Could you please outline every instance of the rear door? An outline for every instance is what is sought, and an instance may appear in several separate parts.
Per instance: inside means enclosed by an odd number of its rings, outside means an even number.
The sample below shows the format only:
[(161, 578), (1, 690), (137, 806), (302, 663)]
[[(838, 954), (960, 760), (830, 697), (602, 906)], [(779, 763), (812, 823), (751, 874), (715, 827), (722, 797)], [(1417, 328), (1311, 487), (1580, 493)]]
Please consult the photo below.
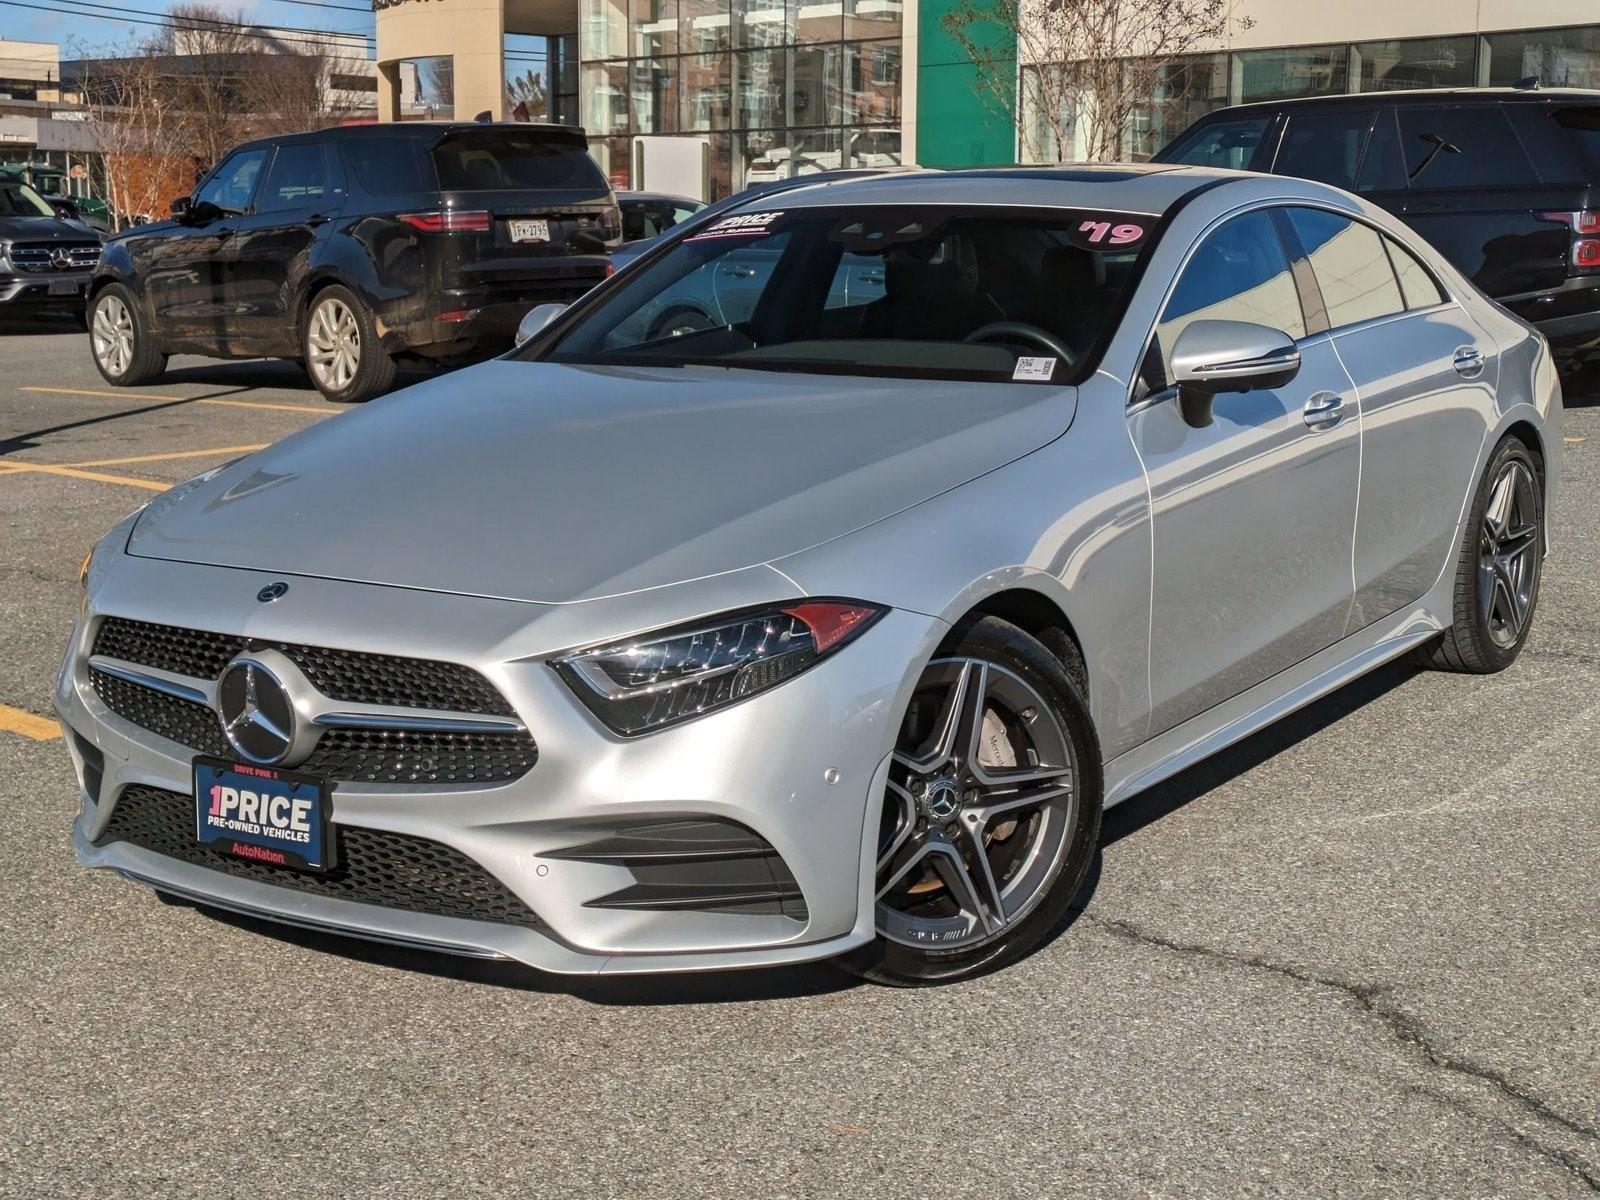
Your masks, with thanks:
[(1500, 298), (1557, 287), (1566, 279), (1571, 230), (1545, 218), (1543, 214), (1570, 207), (1569, 189), (1546, 184), (1514, 131), (1502, 104), (1482, 102), (1452, 105), (1396, 104), (1400, 157), (1408, 184), (1404, 201), (1397, 209), (1385, 203), (1491, 297)]
[(1498, 371), (1498, 349), (1461, 307), (1450, 300), (1426, 266), (1399, 243), (1373, 227), (1327, 210), (1295, 206), (1286, 210), (1296, 252), (1306, 260), (1318, 295), (1313, 323), (1328, 329), (1338, 356), (1357, 389), (1361, 431), (1361, 486), (1352, 560), (1355, 592), (1348, 628), (1352, 632), (1419, 599), (1431, 586), (1452, 554), (1459, 515), (1471, 479), (1467, 476), (1486, 432), (1483, 414), (1491, 404)]
[(251, 212), (238, 220), (226, 289), (227, 304), (242, 349), (266, 355), (298, 354), (298, 334), (293, 307), (298, 283), (306, 270), (312, 251), (343, 203), (344, 190), (335, 159), (325, 141), (319, 140), (288, 142), (277, 146)]

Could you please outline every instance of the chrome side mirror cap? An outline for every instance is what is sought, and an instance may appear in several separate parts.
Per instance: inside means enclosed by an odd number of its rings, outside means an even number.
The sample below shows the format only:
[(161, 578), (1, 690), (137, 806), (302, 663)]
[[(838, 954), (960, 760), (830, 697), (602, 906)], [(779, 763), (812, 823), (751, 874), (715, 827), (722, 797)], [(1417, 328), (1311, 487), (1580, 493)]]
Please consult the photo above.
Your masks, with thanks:
[(1172, 373), (1184, 419), (1193, 427), (1200, 428), (1211, 424), (1214, 396), (1222, 393), (1281, 388), (1293, 380), (1300, 369), (1301, 357), (1293, 339), (1286, 332), (1250, 322), (1205, 319), (1192, 322), (1180, 332), (1172, 351)]
[(537, 305), (528, 311), (520, 321), (515, 336), (515, 345), (520, 347), (546, 327), (566, 308), (567, 304), (550, 302)]

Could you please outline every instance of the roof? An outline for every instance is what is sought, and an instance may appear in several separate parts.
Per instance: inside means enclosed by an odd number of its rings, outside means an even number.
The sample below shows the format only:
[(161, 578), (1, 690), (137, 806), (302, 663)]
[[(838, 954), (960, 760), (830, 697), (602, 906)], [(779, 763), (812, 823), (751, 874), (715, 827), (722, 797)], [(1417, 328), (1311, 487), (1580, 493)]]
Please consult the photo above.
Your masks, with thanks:
[(584, 131), (578, 127), (546, 123), (451, 121), (405, 121), (401, 122), (369, 122), (332, 126), (290, 134), (257, 137), (240, 143), (232, 149), (269, 143), (279, 143), (325, 137), (346, 138), (412, 136), (440, 138), (450, 133), (486, 130), (525, 133), (529, 132), (559, 135), (571, 139), (585, 139)]
[(749, 211), (780, 210), (788, 206), (835, 206), (877, 203), (975, 204), (1051, 208), (1089, 208), (1120, 212), (1160, 214), (1184, 197), (1212, 183), (1257, 178), (1247, 173), (1200, 166), (1145, 163), (998, 168), (949, 171), (907, 171), (894, 174), (827, 180), (775, 194), (760, 196), (739, 207)]
[(1219, 115), (1246, 112), (1274, 111), (1286, 107), (1324, 107), (1371, 106), (1376, 104), (1459, 103), (1527, 103), (1556, 100), (1600, 103), (1600, 90), (1575, 88), (1458, 87), (1454, 88), (1423, 88), (1297, 97), (1244, 103), (1216, 110), (1203, 119), (1214, 118)]
[(615, 192), (618, 201), (627, 200), (653, 202), (667, 202), (676, 204), (687, 205), (703, 206), (703, 202), (685, 196), (664, 192), (620, 189)]

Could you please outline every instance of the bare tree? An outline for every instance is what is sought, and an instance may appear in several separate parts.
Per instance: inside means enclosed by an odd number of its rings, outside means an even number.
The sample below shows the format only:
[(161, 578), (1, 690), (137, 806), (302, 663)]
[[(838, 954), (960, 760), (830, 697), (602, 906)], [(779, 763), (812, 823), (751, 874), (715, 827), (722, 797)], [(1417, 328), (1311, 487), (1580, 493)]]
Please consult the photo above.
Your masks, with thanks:
[(134, 217), (163, 215), (172, 199), (188, 191), (193, 179), (194, 161), (189, 155), (171, 153), (174, 112), (172, 96), (158, 56), (143, 50), (129, 57), (86, 60), (77, 84), (88, 116), (85, 126), (101, 155), (112, 220), (118, 230)]
[(1112, 159), (1122, 154), (1123, 138), (1139, 108), (1154, 99), (1163, 82), (1187, 86), (1188, 73), (1169, 70), (1174, 61), (1252, 25), (1250, 18), (1233, 18), (1231, 0), (962, 0), (942, 18), (942, 27), (976, 68), (976, 92), (986, 107), (1013, 124), (1024, 150), (1032, 160), (1046, 161), (1064, 156), (1077, 140), (1088, 160)]
[(507, 78), (507, 110), (514, 115), (513, 119), (532, 121), (548, 120), (549, 114), (549, 104), (548, 89), (540, 72), (529, 68), (521, 74)]

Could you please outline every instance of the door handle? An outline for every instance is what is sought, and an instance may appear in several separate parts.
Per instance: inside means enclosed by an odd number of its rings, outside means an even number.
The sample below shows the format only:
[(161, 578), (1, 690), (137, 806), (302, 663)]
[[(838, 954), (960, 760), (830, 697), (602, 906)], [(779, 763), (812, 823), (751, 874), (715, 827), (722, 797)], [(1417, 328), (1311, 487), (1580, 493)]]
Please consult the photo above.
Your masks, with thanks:
[(723, 274), (732, 278), (745, 279), (753, 278), (757, 273), (755, 268), (751, 267), (730, 265), (723, 268)]
[(311, 228), (317, 228), (327, 223), (330, 219), (326, 214), (316, 213), (308, 217), (304, 223)]
[(1454, 354), (1453, 365), (1456, 372), (1466, 378), (1474, 378), (1481, 374), (1485, 364), (1481, 352), (1473, 346), (1464, 346), (1457, 349)]
[(1314, 395), (1308, 400), (1303, 409), (1303, 418), (1305, 425), (1314, 430), (1325, 430), (1334, 428), (1341, 424), (1345, 415), (1345, 401), (1340, 395), (1330, 392), (1323, 392)]

